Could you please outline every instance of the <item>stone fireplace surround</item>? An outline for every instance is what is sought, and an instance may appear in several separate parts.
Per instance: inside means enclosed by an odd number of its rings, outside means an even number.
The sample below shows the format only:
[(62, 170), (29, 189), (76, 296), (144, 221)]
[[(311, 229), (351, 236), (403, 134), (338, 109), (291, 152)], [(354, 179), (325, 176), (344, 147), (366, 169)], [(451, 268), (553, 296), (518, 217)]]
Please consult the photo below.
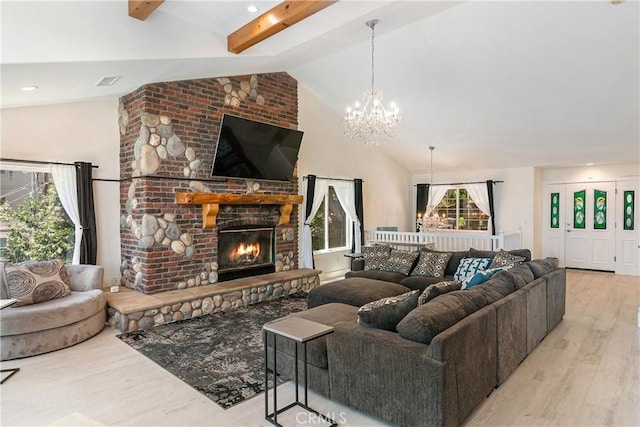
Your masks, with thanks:
[[(296, 81), (286, 73), (275, 73), (158, 83), (143, 86), (120, 99), (119, 114), (120, 144), (121, 254), (122, 292), (108, 294), (108, 322), (123, 332), (146, 328), (169, 322), (208, 314), (311, 289), (319, 284), (319, 270), (298, 269), (298, 222), (299, 202), (297, 172), (291, 182), (254, 181), (211, 177), (210, 173), (222, 115), (226, 113), (297, 130), (298, 101)], [(249, 224), (274, 227), (274, 273), (220, 282), (218, 274), (218, 230)], [(223, 198), (213, 203), (181, 203), (180, 194), (210, 195)]]
[(264, 224), (275, 228), (275, 272), (297, 269), (298, 258), (298, 204), (289, 206), (288, 223), (282, 223), (282, 207), (276, 204), (216, 204), (216, 217), (213, 224), (202, 224), (206, 217), (203, 207), (178, 203), (176, 194), (199, 193), (222, 195), (269, 195), (298, 196), (297, 177), (290, 182), (253, 181), (238, 179), (211, 178), (210, 172), (222, 115), (227, 113), (280, 126), (297, 129), (297, 82), (285, 72), (254, 75), (215, 78), (148, 84), (121, 98), (119, 113), (120, 134), (121, 216), (121, 285), (146, 294), (186, 289), (218, 283), (217, 243), (218, 230), (245, 224)]

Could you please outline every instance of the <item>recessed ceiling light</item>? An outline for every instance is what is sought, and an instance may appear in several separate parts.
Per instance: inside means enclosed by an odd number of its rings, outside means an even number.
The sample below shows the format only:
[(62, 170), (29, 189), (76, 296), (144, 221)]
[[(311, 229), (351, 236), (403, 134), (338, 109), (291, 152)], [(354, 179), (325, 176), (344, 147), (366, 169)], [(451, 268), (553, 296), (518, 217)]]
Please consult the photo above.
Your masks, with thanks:
[(593, 163), (587, 163), (584, 165), (588, 166), (592, 166), (595, 164)]
[(31, 86), (25, 86), (21, 88), (21, 91), (33, 91), (39, 88), (38, 86), (33, 85)]
[(253, 5), (249, 5), (247, 9), (248, 11), (248, 12), (252, 13), (256, 13), (258, 10), (257, 6)]
[(96, 86), (111, 86), (117, 82), (121, 77), (122, 76), (114, 76), (110, 77), (105, 77), (101, 78), (101, 80), (96, 83)]

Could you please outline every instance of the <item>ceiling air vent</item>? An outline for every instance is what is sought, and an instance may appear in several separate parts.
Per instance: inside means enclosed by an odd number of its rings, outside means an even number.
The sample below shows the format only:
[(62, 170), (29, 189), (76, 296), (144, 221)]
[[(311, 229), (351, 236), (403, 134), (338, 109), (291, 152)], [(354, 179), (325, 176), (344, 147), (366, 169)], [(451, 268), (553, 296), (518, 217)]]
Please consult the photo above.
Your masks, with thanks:
[(121, 77), (122, 76), (113, 76), (111, 77), (104, 77), (99, 80), (96, 84), (96, 86), (111, 86), (117, 82)]

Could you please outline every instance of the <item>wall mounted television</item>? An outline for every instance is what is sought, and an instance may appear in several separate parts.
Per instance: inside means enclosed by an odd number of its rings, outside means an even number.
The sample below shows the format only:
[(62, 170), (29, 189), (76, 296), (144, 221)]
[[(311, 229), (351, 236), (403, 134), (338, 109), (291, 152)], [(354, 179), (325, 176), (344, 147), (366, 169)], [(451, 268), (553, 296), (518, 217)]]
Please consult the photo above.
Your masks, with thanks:
[(297, 160), (303, 132), (230, 115), (224, 114), (222, 120), (212, 168), (211, 176), (282, 181), (291, 181)]

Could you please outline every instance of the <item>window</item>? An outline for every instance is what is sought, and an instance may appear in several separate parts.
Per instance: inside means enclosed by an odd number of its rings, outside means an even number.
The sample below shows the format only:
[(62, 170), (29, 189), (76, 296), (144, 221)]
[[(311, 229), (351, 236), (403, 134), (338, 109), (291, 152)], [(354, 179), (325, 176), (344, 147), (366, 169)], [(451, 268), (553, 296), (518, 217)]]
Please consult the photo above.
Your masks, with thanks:
[(61, 258), (70, 263), (73, 254), (75, 234), (75, 228), (61, 205), (51, 174), (47, 172), (41, 172), (10, 170), (0, 170), (0, 255), (3, 261), (18, 262), (29, 260), (45, 260), (55, 258)]
[(488, 225), (489, 217), (482, 212), (476, 205), (468, 194), (467, 190), (463, 188), (449, 189), (436, 209), (438, 216), (446, 219), (442, 228), (448, 229), (486, 231), (488, 230)]
[(324, 199), (316, 214), (311, 222), (312, 245), (313, 251), (345, 250), (351, 248), (352, 234), (352, 222), (347, 216), (338, 199), (333, 186), (328, 186)]

